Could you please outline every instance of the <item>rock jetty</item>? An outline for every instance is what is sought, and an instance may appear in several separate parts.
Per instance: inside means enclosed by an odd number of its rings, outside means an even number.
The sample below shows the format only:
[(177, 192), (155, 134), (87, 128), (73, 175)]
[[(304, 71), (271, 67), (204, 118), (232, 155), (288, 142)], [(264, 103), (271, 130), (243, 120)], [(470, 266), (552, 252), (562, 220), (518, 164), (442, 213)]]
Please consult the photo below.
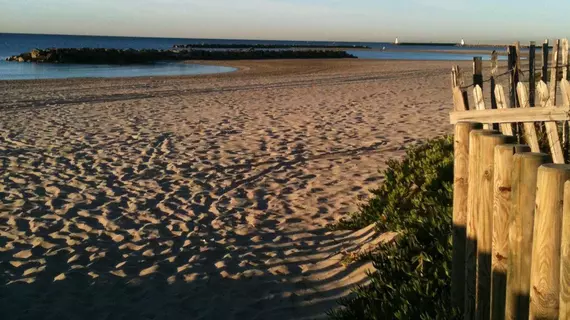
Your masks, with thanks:
[(147, 64), (162, 61), (205, 60), (241, 60), (264, 59), (313, 59), (356, 58), (356, 57), (344, 51), (330, 50), (217, 50), (154, 50), (150, 49), (140, 50), (128, 49), (124, 50), (116, 49), (102, 49), (86, 48), (78, 49), (69, 48), (65, 49), (49, 49), (41, 50), (35, 49), (30, 52), (7, 58), (7, 61), (44, 63), (101, 64), (118, 64), (122, 65), (133, 64)]
[(371, 49), (371, 47), (362, 45), (333, 45), (303, 44), (238, 44), (240, 43), (232, 44), (212, 44), (202, 43), (200, 44), (184, 44), (174, 45), (173, 48), (189, 48), (212, 49), (250, 49), (248, 48), (257, 49), (323, 49)]

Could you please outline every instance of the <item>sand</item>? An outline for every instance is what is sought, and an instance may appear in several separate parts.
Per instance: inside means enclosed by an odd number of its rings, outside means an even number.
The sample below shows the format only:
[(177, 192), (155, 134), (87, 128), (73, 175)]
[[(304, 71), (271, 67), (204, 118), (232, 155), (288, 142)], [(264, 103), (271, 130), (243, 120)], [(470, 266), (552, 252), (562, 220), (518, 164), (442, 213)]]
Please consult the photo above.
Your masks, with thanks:
[(223, 75), (121, 79), (91, 79), (0, 82), (0, 206), (0, 308), (7, 318), (100, 319), (319, 319), (357, 284), (366, 284), (366, 272), (374, 268), (369, 262), (347, 263), (347, 259), (379, 242), (392, 240), (394, 234), (377, 234), (372, 227), (357, 231), (329, 231), (326, 226), (354, 211), (370, 196), (369, 190), (381, 183), (386, 160), (403, 156), (405, 146), (449, 132), (448, 116), (451, 106), (449, 79), (450, 62), (412, 62), (337, 60), (315, 61), (260, 61), (224, 63), (241, 69), (237, 72)]

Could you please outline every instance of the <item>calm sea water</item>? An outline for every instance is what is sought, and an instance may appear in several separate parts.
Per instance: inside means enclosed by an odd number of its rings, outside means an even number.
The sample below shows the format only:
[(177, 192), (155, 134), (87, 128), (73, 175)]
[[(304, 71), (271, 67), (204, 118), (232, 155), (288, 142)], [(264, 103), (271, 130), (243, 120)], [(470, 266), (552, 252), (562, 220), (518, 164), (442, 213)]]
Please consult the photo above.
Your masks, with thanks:
[(228, 67), (208, 65), (203, 65), (165, 62), (147, 65), (127, 65), (123, 66), (111, 65), (86, 65), (64, 64), (40, 64), (30, 63), (0, 62), (0, 80), (50, 79), (97, 77), (98, 78), (127, 77), (154, 76), (186, 75), (209, 74), (231, 72), (237, 69)]
[[(472, 55), (424, 52), (410, 52), (414, 50), (440, 50), (451, 49), (447, 47), (430, 46), (412, 47), (397, 47), (389, 43), (336, 42), (268, 41), (253, 40), (158, 38), (91, 36), (12, 34), (0, 34), (0, 76), (0, 80), (61, 78), (84, 77), (125, 77), (171, 75), (188, 75), (227, 72), (235, 71), (233, 68), (179, 63), (158, 63), (153, 65), (137, 66), (83, 65), (16, 63), (4, 61), (7, 57), (30, 51), (35, 48), (78, 48), (151, 49), (168, 49), (177, 44), (191, 44), (208, 43), (231, 44), (239, 43), (254, 44), (280, 44), (361, 45), (365, 45), (378, 50), (372, 51), (349, 50), (349, 52), (363, 59), (439, 60), (472, 60)], [(453, 47), (454, 50), (472, 50), (472, 48)], [(494, 48), (481, 48), (490, 52)], [(383, 47), (387, 51), (380, 51)]]

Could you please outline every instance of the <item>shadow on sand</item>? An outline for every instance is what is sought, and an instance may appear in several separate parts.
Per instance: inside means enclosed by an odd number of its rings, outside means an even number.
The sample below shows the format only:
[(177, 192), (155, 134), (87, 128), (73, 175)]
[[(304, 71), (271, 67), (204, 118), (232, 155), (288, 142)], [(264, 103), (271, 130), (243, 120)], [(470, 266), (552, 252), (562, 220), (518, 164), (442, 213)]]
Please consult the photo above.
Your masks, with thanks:
[[(58, 250), (44, 254), (37, 260), (28, 259), (26, 263), (17, 267), (12, 262), (23, 260), (9, 257), (4, 253), (0, 254), (3, 273), (0, 279), (4, 285), (0, 288), (0, 307), (4, 319), (278, 319), (308, 319), (325, 318), (324, 311), (336, 306), (337, 299), (346, 295), (355, 285), (364, 284), (367, 278), (361, 278), (343, 286), (327, 286), (351, 277), (358, 265), (340, 269), (338, 259), (342, 245), (331, 245), (317, 257), (305, 254), (322, 241), (330, 241), (330, 234), (323, 229), (313, 233), (314, 237), (307, 237), (302, 240), (315, 244), (301, 248), (292, 243), (283, 242), (273, 249), (276, 257), (283, 256), (289, 250), (287, 262), (269, 263), (255, 267), (251, 265), (241, 267), (238, 260), (228, 260), (226, 265), (212, 273), (212, 266), (198, 262), (190, 263), (193, 253), (182, 248), (166, 255), (145, 257), (135, 252), (125, 255), (118, 244), (111, 245), (98, 243), (100, 252), (105, 252), (105, 256), (92, 260), (82, 257), (70, 263), (70, 254), (65, 250)], [(356, 235), (348, 235), (342, 241), (357, 241), (370, 237), (374, 230)], [(261, 255), (269, 249), (252, 249), (250, 254)], [(10, 275), (22, 274), (21, 279), (9, 282)], [(87, 257), (90, 245), (86, 243), (82, 246)], [(296, 237), (296, 233), (289, 233), (287, 237)], [(81, 248), (75, 247), (75, 253), (80, 252)], [(307, 271), (301, 268), (307, 266), (312, 266)], [(297, 249), (303, 249), (298, 252), (290, 253)]]

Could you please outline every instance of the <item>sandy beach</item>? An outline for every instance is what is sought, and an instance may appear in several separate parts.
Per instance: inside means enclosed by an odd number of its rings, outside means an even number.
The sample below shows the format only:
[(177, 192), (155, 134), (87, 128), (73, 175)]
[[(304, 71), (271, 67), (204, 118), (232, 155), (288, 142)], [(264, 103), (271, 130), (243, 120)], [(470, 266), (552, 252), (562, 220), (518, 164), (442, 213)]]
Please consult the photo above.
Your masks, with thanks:
[(239, 68), (238, 72), (208, 76), (27, 81), (0, 81), (0, 282), (0, 309), (7, 319), (268, 319), (312, 319), (325, 317), (325, 312), (356, 285), (366, 283), (366, 271), (374, 269), (370, 263), (345, 263), (349, 257), (393, 236), (376, 234), (372, 227), (358, 231), (329, 231), (326, 226), (356, 210), (382, 180), (386, 161), (403, 155), (405, 147), (421, 140), (452, 132), (447, 118), (452, 102), (449, 87), (451, 62), (337, 60), (285, 61), (234, 61), (221, 64)]

